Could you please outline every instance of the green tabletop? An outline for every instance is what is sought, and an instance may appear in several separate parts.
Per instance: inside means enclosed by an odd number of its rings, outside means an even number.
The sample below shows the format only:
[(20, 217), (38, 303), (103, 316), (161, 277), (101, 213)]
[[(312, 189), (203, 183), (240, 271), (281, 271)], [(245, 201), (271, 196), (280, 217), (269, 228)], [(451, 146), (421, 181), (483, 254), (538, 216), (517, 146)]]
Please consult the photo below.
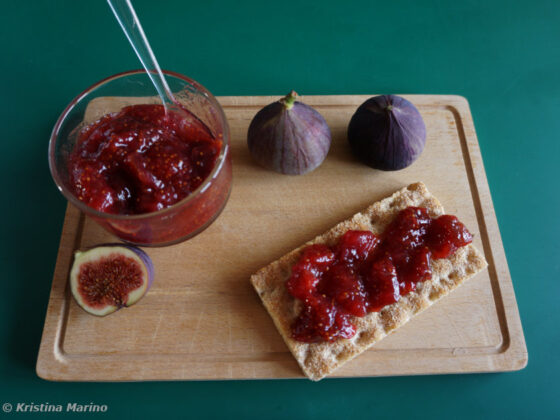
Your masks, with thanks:
[[(559, 418), (560, 412), (557, 378), (560, 373), (558, 299), (560, 295), (560, 201), (558, 159), (560, 152), (560, 7), (559, 1), (341, 1), (165, 1), (135, 1), (137, 11), (163, 67), (195, 78), (217, 95), (281, 95), (293, 88), (304, 94), (364, 94), (371, 93), (456, 94), (465, 96), (470, 103), (519, 306), (529, 354), (529, 365), (522, 371), (507, 373), (325, 380), (318, 383), (302, 380), (117, 383), (52, 383), (37, 378), (35, 367), (66, 203), (51, 181), (47, 163), (47, 139), (60, 112), (77, 93), (103, 77), (140, 66), (104, 1), (8, 1), (3, 3), (0, 22), (2, 92), (0, 106), (3, 151), (0, 155), (2, 189), (2, 291), (0, 295), (0, 404), (35, 403), (65, 404), (69, 402), (107, 404), (108, 412), (91, 417), (276, 418), (296, 417), (351, 418), (437, 417), (451, 418)], [(20, 413), (4, 413), (4, 404), (0, 416), (19, 418)]]

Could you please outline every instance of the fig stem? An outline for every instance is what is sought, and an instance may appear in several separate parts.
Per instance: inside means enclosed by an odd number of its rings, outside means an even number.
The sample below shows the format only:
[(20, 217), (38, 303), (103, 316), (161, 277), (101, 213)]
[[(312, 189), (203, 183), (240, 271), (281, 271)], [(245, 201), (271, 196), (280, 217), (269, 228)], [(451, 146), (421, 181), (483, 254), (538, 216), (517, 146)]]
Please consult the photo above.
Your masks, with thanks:
[(389, 105), (386, 107), (387, 111), (392, 111), (393, 109), (393, 105)]
[(292, 108), (296, 99), (298, 95), (297, 94), (293, 89), (290, 93), (280, 100), (280, 101), (285, 107), (288, 110)]

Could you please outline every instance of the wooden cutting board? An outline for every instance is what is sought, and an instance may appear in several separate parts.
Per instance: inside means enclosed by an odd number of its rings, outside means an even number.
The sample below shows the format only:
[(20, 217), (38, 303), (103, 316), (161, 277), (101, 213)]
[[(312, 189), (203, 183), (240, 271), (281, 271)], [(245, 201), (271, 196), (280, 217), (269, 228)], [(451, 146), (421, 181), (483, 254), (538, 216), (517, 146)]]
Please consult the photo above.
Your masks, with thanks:
[(156, 276), (152, 289), (138, 304), (103, 318), (88, 315), (72, 300), (67, 281), (73, 253), (77, 249), (115, 240), (70, 204), (67, 210), (37, 364), (37, 375), (48, 380), (97, 381), (267, 378), (295, 378), (303, 376), (249, 282), (252, 273), (374, 202), (413, 182), (423, 181), (444, 206), (447, 212), (457, 215), (475, 236), (474, 243), (484, 254), (490, 266), (440, 302), (340, 369), (333, 376), (344, 377), (502, 371), (522, 369), (528, 358), (517, 306), (471, 115), (467, 101), (457, 96), (414, 95), (405, 97), (418, 107), (427, 125), (427, 143), (424, 152), (411, 167), (395, 172), (384, 172), (370, 169), (351, 156), (346, 137), (347, 125), (354, 110), (370, 96), (309, 96), (300, 98), (323, 114), (333, 132), (333, 143), (327, 158), (317, 170), (304, 176), (286, 176), (263, 170), (252, 161), (245, 144), (248, 124), (258, 110), (279, 97), (219, 97), (230, 124), (234, 168), (232, 193), (226, 208), (216, 222), (200, 235), (184, 243), (164, 248), (144, 248), (154, 261)]

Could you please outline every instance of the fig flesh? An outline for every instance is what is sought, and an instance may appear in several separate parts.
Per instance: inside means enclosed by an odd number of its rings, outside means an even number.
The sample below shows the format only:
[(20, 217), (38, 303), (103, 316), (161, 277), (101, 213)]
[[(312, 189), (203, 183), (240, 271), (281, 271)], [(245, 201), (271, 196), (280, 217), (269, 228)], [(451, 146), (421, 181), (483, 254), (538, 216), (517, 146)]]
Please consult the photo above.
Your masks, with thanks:
[(426, 127), (421, 115), (415, 106), (407, 100), (399, 96), (393, 95), (383, 95), (370, 98), (359, 107), (352, 117), (348, 127), (348, 139), (353, 153), (366, 164), (374, 168), (389, 171), (402, 169), (410, 165), (417, 159), (424, 149), (426, 140)]
[(154, 276), (153, 264), (149, 256), (139, 248), (120, 244), (111, 244), (95, 247), (85, 251), (79, 251), (75, 253), (74, 262), (70, 274), (71, 291), (77, 303), (85, 310), (93, 315), (104, 316), (114, 312), (124, 307), (128, 307), (139, 301), (145, 294), (152, 284)]
[(264, 167), (283, 174), (298, 175), (307, 173), (317, 168), (324, 160), (330, 148), (331, 142), (331, 135), (329, 127), (321, 114), (310, 106), (296, 100), (297, 94), (293, 91), (282, 99), (266, 106), (257, 113), (251, 122), (248, 132), (248, 148), (254, 160)]

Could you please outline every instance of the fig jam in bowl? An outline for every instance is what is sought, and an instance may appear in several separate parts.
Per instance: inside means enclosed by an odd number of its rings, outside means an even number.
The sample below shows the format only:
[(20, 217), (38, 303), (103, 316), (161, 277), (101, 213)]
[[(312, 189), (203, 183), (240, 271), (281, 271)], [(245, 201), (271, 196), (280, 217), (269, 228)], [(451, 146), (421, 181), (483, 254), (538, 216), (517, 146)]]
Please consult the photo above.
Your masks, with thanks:
[(49, 145), (49, 166), (55, 183), (64, 196), (81, 211), (123, 241), (142, 246), (163, 246), (181, 242), (198, 234), (213, 222), (225, 206), (231, 189), (232, 171), (228, 124), (222, 109), (210, 92), (193, 80), (179, 74), (165, 71), (167, 82), (179, 105), (187, 111), (184, 116), (173, 112), (166, 112), (147, 75), (142, 69), (115, 75), (99, 82), (82, 93), (71, 102), (59, 118), (53, 130)]

